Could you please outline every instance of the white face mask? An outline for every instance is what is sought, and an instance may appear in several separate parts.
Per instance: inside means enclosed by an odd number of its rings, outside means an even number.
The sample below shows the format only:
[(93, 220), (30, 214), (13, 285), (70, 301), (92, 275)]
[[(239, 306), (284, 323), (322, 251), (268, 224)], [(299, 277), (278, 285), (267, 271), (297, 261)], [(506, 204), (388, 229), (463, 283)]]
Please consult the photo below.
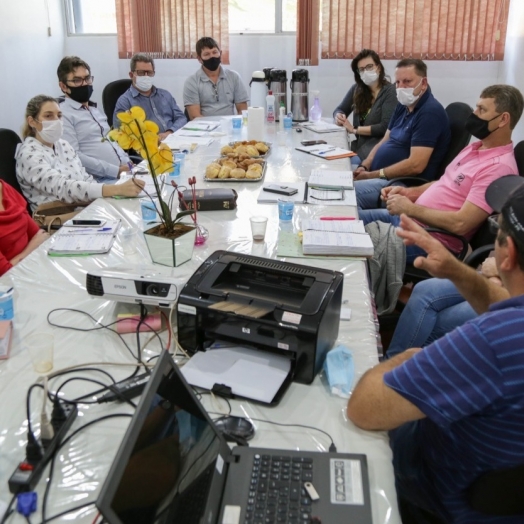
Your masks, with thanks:
[(418, 88), (421, 84), (423, 79), (422, 78), (418, 85), (413, 88), (397, 88), (396, 91), (398, 101), (403, 105), (410, 106), (416, 102), (420, 98), (420, 94), (416, 95), (413, 94), (414, 90)]
[(360, 75), (362, 82), (368, 86), (369, 86), (375, 83), (379, 77), (379, 73), (375, 71), (365, 71)]
[(36, 131), (42, 140), (47, 143), (54, 143), (58, 141), (62, 136), (63, 130), (63, 122), (59, 119), (57, 120), (45, 120), (39, 123), (43, 126), (41, 131)]
[(153, 78), (148, 76), (137, 76), (135, 82), (136, 88), (141, 91), (146, 92), (150, 90), (152, 88), (153, 84)]

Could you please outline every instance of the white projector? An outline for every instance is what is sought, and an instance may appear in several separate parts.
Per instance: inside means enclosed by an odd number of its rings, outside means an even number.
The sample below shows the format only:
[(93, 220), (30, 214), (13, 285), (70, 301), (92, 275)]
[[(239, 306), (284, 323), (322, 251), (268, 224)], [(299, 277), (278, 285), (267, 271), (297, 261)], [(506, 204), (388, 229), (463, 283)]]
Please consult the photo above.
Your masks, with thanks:
[(179, 285), (185, 284), (183, 280), (174, 276), (174, 268), (143, 266), (121, 266), (91, 270), (86, 274), (86, 287), (88, 294), (115, 301), (164, 307), (171, 307), (177, 301), (177, 280)]

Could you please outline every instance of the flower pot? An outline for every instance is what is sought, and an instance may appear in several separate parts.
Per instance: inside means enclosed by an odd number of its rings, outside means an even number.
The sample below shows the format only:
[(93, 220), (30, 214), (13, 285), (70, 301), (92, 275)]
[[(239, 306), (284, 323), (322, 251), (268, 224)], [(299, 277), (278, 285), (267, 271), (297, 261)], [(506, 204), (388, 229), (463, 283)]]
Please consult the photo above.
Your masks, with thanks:
[(172, 267), (178, 266), (191, 259), (196, 235), (196, 226), (188, 224), (177, 223), (174, 230), (171, 235), (166, 236), (163, 225), (157, 225), (144, 232), (144, 236), (153, 262), (159, 264)]

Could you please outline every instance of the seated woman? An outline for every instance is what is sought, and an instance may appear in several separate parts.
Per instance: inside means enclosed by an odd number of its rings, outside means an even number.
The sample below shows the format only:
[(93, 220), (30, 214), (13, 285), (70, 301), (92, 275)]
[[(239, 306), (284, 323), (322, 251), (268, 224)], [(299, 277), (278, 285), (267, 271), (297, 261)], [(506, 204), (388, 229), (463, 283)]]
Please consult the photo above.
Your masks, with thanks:
[(23, 197), (12, 187), (4, 181), (0, 181), (0, 275), (2, 275), (28, 255), (49, 237), (47, 233), (41, 230), (31, 217), (27, 211), (27, 204)]
[[(477, 316), (476, 312), (460, 293), (450, 280), (431, 278), (417, 283), (400, 317), (386, 354), (390, 358), (410, 348), (424, 347), (458, 327)], [(494, 257), (489, 257), (481, 264), (480, 274), (502, 286), (497, 270)]]
[[(351, 67), (354, 73), (355, 83), (349, 90), (338, 107), (334, 110), (333, 117), (336, 124), (344, 127), (351, 133), (355, 134), (357, 139), (351, 143), (351, 148), (359, 157), (352, 157), (352, 162), (357, 164), (365, 160), (372, 149), (385, 136), (390, 118), (397, 104), (395, 85), (389, 82), (385, 76), (384, 68), (377, 53), (372, 50), (364, 49), (351, 61)], [(346, 118), (353, 112), (352, 123)]]
[(101, 197), (122, 196), (137, 197), (145, 183), (140, 180), (131, 180), (119, 185), (98, 184), (92, 176), (86, 173), (75, 151), (67, 141), (61, 139), (62, 131), (61, 111), (55, 99), (44, 95), (38, 95), (30, 100), (26, 109), (26, 121), (22, 132), (24, 140), (17, 153), (16, 173), (21, 188), (33, 211), (42, 204), (58, 200), (67, 203), (86, 203)]

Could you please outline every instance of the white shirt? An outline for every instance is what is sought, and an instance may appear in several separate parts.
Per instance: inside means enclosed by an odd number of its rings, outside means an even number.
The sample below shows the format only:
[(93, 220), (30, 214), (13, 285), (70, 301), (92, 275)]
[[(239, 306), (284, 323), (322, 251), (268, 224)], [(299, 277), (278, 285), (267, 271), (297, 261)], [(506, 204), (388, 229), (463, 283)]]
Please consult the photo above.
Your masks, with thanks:
[(19, 147), (16, 156), (16, 172), (19, 183), (24, 195), (29, 202), (33, 211), (41, 204), (58, 200), (68, 203), (86, 203), (101, 197), (103, 184), (98, 184), (91, 175), (87, 174), (76, 153), (69, 143), (61, 139), (56, 142), (52, 148), (48, 147), (33, 137), (27, 137)]

